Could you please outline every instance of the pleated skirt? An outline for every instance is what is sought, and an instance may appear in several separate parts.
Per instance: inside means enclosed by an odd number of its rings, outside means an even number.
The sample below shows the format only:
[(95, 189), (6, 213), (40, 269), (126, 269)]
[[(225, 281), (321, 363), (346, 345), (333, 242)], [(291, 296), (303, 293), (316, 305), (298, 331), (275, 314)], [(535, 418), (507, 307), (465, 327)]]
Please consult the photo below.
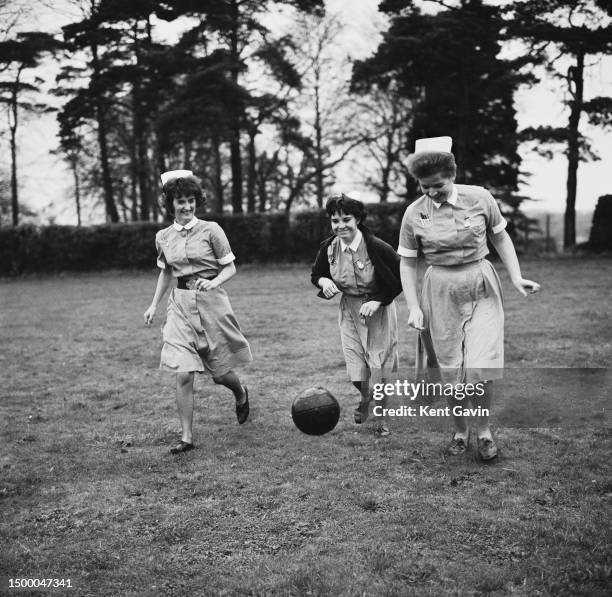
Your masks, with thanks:
[(348, 377), (350, 381), (368, 381), (375, 383), (388, 377), (390, 373), (397, 371), (399, 362), (398, 349), (397, 315), (394, 301), (386, 306), (381, 306), (373, 316), (366, 318), (360, 316), (359, 311), (364, 301), (362, 297), (343, 294), (340, 302), (339, 317), (339, 323), (341, 339)]
[[(471, 383), (502, 378), (504, 359), (504, 319), (502, 290), (499, 278), (492, 264), (487, 259), (457, 266), (430, 266), (424, 276), (421, 300), (421, 306), (440, 369), (441, 380), (451, 383)], [(419, 335), (417, 343), (417, 370), (424, 371), (430, 364), (425, 347)]]
[(163, 328), (163, 344), (160, 362), (161, 369), (177, 372), (205, 372), (214, 377), (222, 376), (240, 364), (252, 362), (250, 347), (240, 328), (231, 306), (227, 293), (222, 287), (204, 292), (202, 291), (173, 289), (168, 300), (166, 323)]

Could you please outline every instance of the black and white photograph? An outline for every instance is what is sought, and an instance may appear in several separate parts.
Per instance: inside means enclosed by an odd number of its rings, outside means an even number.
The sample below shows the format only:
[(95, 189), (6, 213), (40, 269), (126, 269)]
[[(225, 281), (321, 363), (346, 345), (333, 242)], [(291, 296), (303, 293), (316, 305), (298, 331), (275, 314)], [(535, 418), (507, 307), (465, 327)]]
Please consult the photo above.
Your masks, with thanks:
[(612, 586), (612, 0), (0, 0), (0, 595), (99, 597), (545, 597), (608, 596)]

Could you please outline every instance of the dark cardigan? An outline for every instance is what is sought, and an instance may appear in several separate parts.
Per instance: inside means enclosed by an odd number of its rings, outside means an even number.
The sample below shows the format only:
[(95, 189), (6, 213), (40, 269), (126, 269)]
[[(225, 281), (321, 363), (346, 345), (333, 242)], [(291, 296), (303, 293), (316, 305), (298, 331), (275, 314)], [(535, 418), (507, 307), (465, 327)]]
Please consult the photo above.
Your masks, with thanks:
[[(400, 272), (400, 257), (390, 245), (368, 232), (362, 231), (368, 254), (374, 268), (375, 280), (379, 289), (376, 293), (367, 296), (368, 300), (380, 301), (384, 305), (390, 304), (402, 291)], [(312, 267), (311, 280), (314, 285), (318, 287), (318, 278), (325, 277), (331, 279), (330, 268), (327, 252), (328, 247), (336, 236), (332, 236), (321, 243), (314, 263)], [(322, 298), (326, 298), (321, 290), (317, 295)]]

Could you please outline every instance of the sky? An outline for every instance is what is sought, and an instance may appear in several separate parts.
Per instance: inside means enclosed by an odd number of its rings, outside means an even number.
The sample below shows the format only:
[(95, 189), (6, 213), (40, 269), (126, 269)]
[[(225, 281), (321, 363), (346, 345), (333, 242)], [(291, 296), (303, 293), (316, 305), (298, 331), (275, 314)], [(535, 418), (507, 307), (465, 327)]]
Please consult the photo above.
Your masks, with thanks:
[[(55, 115), (48, 115), (43, 117), (22, 115), (19, 132), (19, 177), (21, 201), (40, 213), (42, 222), (46, 222), (51, 218), (62, 224), (76, 224), (76, 214), (67, 197), (71, 196), (72, 178), (61, 157), (51, 153), (57, 146)], [(328, 11), (338, 14), (346, 27), (338, 39), (338, 47), (356, 59), (364, 59), (376, 49), (386, 24), (385, 18), (377, 10), (378, 0), (325, 0)], [(522, 168), (529, 176), (519, 192), (537, 201), (522, 204), (526, 210), (535, 209), (548, 212), (563, 212), (566, 194), (567, 162), (562, 154), (550, 161), (538, 156), (526, 147), (521, 150), (523, 161)], [(612, 165), (612, 146), (609, 133), (587, 125), (583, 119), (582, 132), (593, 141), (593, 148), (602, 160), (590, 163), (581, 163), (578, 174), (578, 194), (576, 207), (578, 211), (592, 212), (599, 196), (612, 193), (612, 186), (609, 173)], [(561, 127), (567, 123), (567, 115), (562, 103), (563, 91), (558, 82), (548, 78), (533, 88), (519, 90), (515, 98), (519, 128), (547, 124)], [(29, 30), (38, 27), (56, 33), (63, 24), (70, 22), (70, 12), (74, 10), (66, 0), (37, 0), (33, 5), (33, 13), (27, 24)], [(586, 98), (602, 95), (612, 96), (612, 56), (589, 68), (585, 88)], [(375, 196), (356, 184), (357, 172), (348, 167), (339, 170), (336, 188), (347, 190), (360, 190), (363, 200), (375, 200)], [(48, 81), (53, 81), (58, 68), (51, 62), (47, 62), (41, 72)], [(0, 140), (5, 146), (1, 152), (5, 157), (2, 170), (9, 173), (8, 152), (8, 138), (4, 135)], [(84, 218), (92, 223), (100, 223), (100, 215), (84, 213)], [(173, 32), (169, 27), (167, 37), (172, 38)]]

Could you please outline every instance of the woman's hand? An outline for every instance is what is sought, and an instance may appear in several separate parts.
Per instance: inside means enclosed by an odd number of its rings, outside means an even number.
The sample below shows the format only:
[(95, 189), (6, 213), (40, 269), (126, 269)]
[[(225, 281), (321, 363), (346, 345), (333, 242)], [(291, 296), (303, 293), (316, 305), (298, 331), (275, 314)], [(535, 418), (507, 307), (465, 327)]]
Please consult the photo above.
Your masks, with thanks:
[(424, 330), (423, 320), (424, 321), (423, 313), (420, 307), (415, 307), (410, 310), (408, 321), (408, 325), (418, 330)]
[(152, 324), (155, 314), (156, 310), (156, 306), (152, 305), (145, 311), (144, 316), (144, 322), (146, 326), (150, 326)]
[(212, 290), (218, 287), (219, 285), (216, 279), (211, 280), (203, 279), (199, 279), (195, 284), (195, 289), (201, 291), (207, 291)]
[(527, 293), (532, 294), (538, 292), (541, 288), (539, 284), (533, 281), (521, 278), (513, 282), (514, 286), (522, 296), (527, 296)]
[(326, 298), (331, 298), (340, 292), (340, 291), (332, 280), (328, 278), (322, 277), (319, 280), (319, 286), (322, 290), (323, 293)]
[(382, 303), (380, 301), (372, 300), (363, 303), (360, 309), (359, 313), (361, 317), (370, 317), (376, 313), (379, 309)]

